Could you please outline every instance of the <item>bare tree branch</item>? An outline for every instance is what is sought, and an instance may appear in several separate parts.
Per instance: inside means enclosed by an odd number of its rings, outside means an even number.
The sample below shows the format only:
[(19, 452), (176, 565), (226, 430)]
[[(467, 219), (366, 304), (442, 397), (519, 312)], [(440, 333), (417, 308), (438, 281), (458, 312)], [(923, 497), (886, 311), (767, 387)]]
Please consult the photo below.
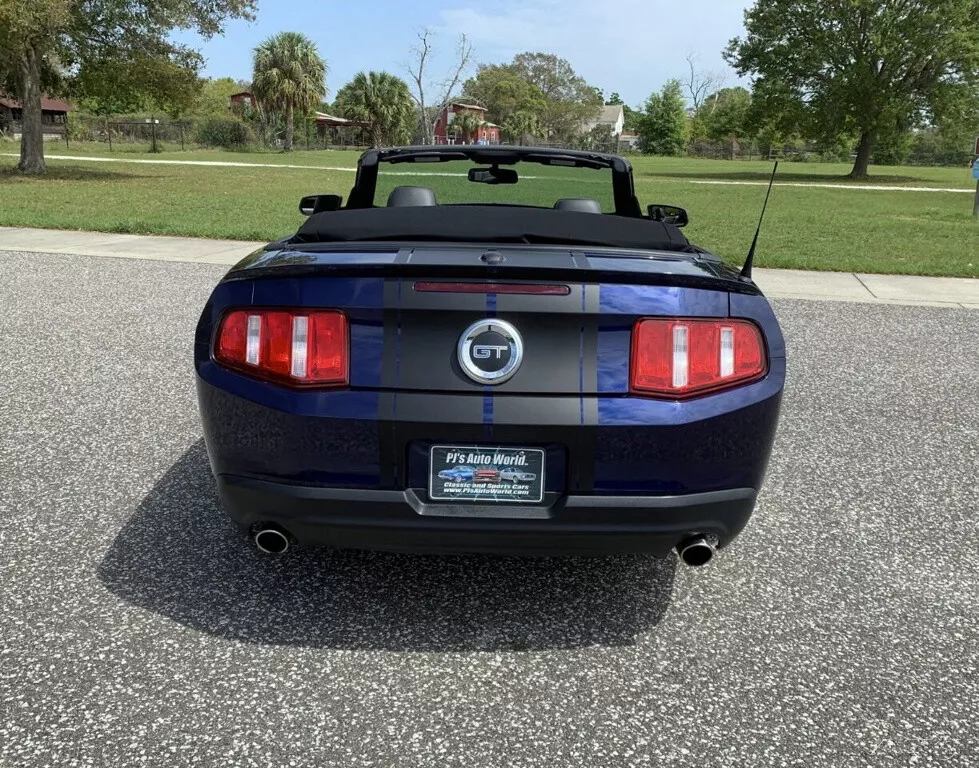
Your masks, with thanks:
[(456, 67), (450, 78), (446, 78), (441, 84), (443, 88), (442, 95), (439, 105), (440, 108), (444, 107), (451, 99), (456, 88), (463, 74), (468, 67), (471, 59), (472, 51), (472, 44), (464, 33), (461, 33), (457, 45), (457, 56), (458, 58)]
[(416, 33), (419, 43), (409, 49), (415, 60), (414, 68), (408, 64), (408, 71), (414, 81), (416, 89), (412, 96), (420, 112), (420, 125), (422, 132), (422, 143), (430, 143), (429, 127), (430, 123), (426, 107), (424, 90), (425, 80), (425, 67), (429, 56), (432, 51), (431, 39), (432, 34), (428, 27)]
[(695, 53), (688, 53), (686, 60), (688, 64), (689, 71), (683, 83), (691, 99), (695, 112), (705, 103), (707, 97), (719, 89), (723, 84), (724, 80), (723, 76), (715, 72), (698, 72)]
[[(435, 34), (427, 27), (416, 33), (419, 42), (410, 49), (414, 62), (408, 65), (407, 70), (414, 84), (413, 98), (420, 112), (422, 140), (426, 144), (433, 143), (435, 125), (441, 112), (451, 100), (472, 59), (472, 45), (465, 33), (460, 35), (457, 48), (457, 60), (454, 68), (447, 77), (438, 83), (440, 98), (436, 103), (428, 104), (425, 97), (426, 85), (429, 85), (426, 73), (426, 68), (435, 51), (434, 40)], [(434, 88), (429, 88), (430, 93)]]
[(457, 45), (457, 64), (451, 76), (442, 81), (442, 95), (433, 116), (429, 117), (432, 132), (434, 135), (434, 127), (439, 115), (451, 100), (460, 80), (467, 69), (471, 61), (473, 46), (465, 33), (460, 33)]

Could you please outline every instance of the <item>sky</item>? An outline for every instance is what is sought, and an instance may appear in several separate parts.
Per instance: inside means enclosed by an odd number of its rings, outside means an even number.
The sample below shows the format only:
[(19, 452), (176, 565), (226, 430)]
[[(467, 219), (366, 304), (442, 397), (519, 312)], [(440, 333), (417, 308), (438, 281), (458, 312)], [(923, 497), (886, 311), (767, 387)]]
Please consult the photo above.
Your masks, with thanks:
[(700, 70), (718, 73), (728, 87), (741, 82), (722, 59), (721, 52), (731, 38), (743, 34), (743, 12), (750, 3), (746, 0), (614, 0), (428, 0), (424, 3), (393, 0), (361, 0), (341, 3), (312, 0), (261, 0), (255, 22), (230, 21), (223, 35), (206, 41), (191, 33), (180, 33), (174, 37), (199, 49), (206, 59), (204, 75), (250, 80), (252, 49), (266, 37), (281, 31), (300, 31), (312, 38), (330, 68), (326, 84), (332, 96), (360, 70), (385, 70), (406, 78), (417, 30), (427, 27), (435, 33), (436, 56), (431, 66), (433, 83), (443, 78), (451, 67), (459, 33), (466, 33), (474, 44), (474, 63), (504, 63), (521, 51), (539, 51), (557, 54), (569, 60), (577, 73), (609, 95), (617, 91), (627, 104), (637, 106), (672, 77), (682, 77), (687, 71), (686, 55), (693, 54)]

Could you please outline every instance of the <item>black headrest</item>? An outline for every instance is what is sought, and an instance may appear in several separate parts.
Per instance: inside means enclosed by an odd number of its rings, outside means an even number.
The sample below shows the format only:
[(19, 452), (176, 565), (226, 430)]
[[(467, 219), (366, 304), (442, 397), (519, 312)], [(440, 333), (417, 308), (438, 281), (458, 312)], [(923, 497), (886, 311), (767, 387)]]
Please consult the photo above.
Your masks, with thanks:
[(420, 186), (398, 186), (391, 191), (387, 201), (387, 207), (394, 207), (436, 206), (437, 202), (435, 194), (433, 190), (429, 188)]
[(582, 198), (567, 198), (558, 200), (555, 204), (553, 208), (562, 210), (593, 213), (602, 213), (601, 205), (597, 200)]

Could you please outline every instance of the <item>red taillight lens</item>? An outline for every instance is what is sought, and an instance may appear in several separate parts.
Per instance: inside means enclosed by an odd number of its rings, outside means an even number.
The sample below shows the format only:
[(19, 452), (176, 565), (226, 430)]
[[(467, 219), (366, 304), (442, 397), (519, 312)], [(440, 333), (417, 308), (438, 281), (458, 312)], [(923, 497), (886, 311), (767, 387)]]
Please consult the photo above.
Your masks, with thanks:
[(338, 381), (346, 383), (348, 375), (348, 350), (346, 317), (339, 313), (316, 313), (310, 317), (310, 339), (309, 376), (319, 381)]
[(630, 387), (635, 393), (674, 398), (684, 398), (748, 383), (761, 377), (767, 372), (767, 360), (764, 342), (759, 328), (751, 321), (672, 318), (638, 320), (633, 330)]
[(256, 377), (297, 386), (340, 386), (348, 383), (349, 353), (347, 317), (341, 312), (333, 310), (254, 309), (231, 311), (225, 315), (220, 325), (214, 347), (214, 357), (217, 362)]

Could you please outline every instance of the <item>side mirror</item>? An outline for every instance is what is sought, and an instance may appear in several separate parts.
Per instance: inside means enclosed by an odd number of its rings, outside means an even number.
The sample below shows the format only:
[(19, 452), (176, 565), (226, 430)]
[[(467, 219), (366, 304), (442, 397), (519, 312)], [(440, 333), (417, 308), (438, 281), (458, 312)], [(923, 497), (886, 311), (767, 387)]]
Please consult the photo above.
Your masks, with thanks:
[(302, 198), (299, 205), (299, 210), (302, 215), (307, 216), (326, 211), (338, 211), (342, 203), (342, 196), (333, 194), (321, 194), (319, 195), (310, 195)]
[(494, 166), (490, 168), (471, 168), (468, 172), (468, 180), (472, 182), (491, 184), (514, 184), (518, 183), (518, 174), (516, 170)]
[(686, 210), (677, 206), (660, 204), (650, 204), (647, 209), (650, 220), (673, 224), (678, 227), (685, 227), (689, 222), (689, 218)]

